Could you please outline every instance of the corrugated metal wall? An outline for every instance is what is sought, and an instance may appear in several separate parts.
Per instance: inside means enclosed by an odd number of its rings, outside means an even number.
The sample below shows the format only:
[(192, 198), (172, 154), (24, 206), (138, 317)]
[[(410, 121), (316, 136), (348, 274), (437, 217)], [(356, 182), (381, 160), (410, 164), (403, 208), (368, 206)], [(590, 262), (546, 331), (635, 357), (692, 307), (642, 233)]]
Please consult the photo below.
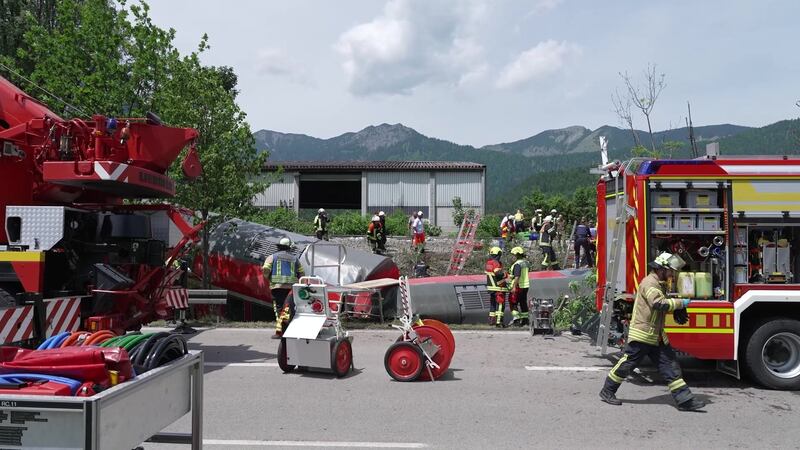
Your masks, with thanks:
[(369, 210), (379, 207), (420, 207), (429, 205), (429, 172), (367, 172), (367, 205)]
[(454, 211), (453, 202), (453, 197), (460, 197), (463, 205), (469, 208), (473, 208), (480, 212), (483, 211), (482, 199), (483, 195), (482, 176), (481, 172), (461, 172), (454, 171), (450, 172), (435, 172), (436, 188), (436, 223), (446, 232), (458, 231), (459, 227), (453, 223), (452, 215)]
[(452, 201), (454, 197), (460, 197), (463, 205), (475, 208), (481, 207), (482, 195), (481, 176), (481, 172), (435, 172), (436, 184), (436, 207), (452, 207)]
[(268, 188), (262, 193), (256, 195), (254, 199), (254, 206), (271, 208), (280, 206), (281, 201), (294, 205), (296, 199), (294, 199), (294, 179), (295, 173), (284, 173), (281, 179), (272, 181)]
[[(482, 173), (478, 171), (429, 171), (366, 171), (366, 192), (362, 190), (362, 196), (366, 193), (367, 213), (383, 210), (389, 213), (398, 209), (408, 213), (421, 209), (426, 217), (433, 220), (446, 231), (458, 230), (452, 223), (452, 201), (455, 196), (461, 197), (463, 205), (484, 212), (483, 198), (484, 190)], [(280, 206), (281, 201), (294, 205), (299, 199), (294, 199), (295, 191), (294, 181), (296, 173), (292, 172), (283, 174), (282, 179), (272, 182), (265, 192), (254, 197), (254, 205), (261, 207), (272, 208)], [(304, 174), (301, 179), (306, 179), (332, 177), (342, 177), (343, 174)], [(436, 189), (432, 199), (431, 187)], [(431, 206), (435, 207), (434, 211), (430, 210)], [(436, 205), (431, 205), (432, 200)]]

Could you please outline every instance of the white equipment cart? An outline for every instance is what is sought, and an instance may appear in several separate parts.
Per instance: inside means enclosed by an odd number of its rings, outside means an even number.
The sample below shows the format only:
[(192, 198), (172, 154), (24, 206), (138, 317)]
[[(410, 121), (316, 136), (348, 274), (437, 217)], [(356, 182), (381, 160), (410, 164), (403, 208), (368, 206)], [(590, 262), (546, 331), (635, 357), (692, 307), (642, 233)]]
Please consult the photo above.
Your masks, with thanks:
[(327, 286), (322, 278), (314, 276), (300, 278), (293, 286), (292, 293), (295, 306), (295, 315), (281, 338), (278, 350), (278, 364), (285, 373), (291, 372), (298, 367), (330, 370), (338, 377), (345, 377), (353, 367), (352, 346), (352, 338), (343, 328), (339, 319), (342, 308), (341, 301), (329, 300)]

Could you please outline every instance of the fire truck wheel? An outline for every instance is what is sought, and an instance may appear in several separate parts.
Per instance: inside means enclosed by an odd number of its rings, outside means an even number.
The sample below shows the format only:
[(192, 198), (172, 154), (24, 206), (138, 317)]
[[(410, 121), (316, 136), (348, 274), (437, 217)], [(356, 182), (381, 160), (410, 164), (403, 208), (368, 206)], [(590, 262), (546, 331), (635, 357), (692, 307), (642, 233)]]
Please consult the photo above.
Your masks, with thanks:
[(9, 292), (2, 288), (0, 288), (0, 307), (11, 307), (16, 305), (15, 299)]
[(335, 345), (331, 357), (331, 368), (336, 376), (340, 378), (346, 376), (350, 371), (353, 364), (352, 349), (350, 342), (346, 339), (341, 339)]
[(387, 350), (384, 360), (385, 369), (394, 380), (403, 382), (416, 380), (420, 375), (424, 366), (422, 352), (417, 346), (409, 342), (396, 342)]
[(768, 388), (782, 390), (800, 390), (800, 321), (796, 320), (780, 318), (763, 321), (749, 337), (745, 350), (745, 358), (747, 367), (752, 378), (760, 384)]
[(296, 366), (288, 364), (288, 361), (286, 347), (286, 342), (284, 338), (282, 338), (279, 343), (277, 359), (280, 368), (284, 373), (288, 373), (293, 372)]

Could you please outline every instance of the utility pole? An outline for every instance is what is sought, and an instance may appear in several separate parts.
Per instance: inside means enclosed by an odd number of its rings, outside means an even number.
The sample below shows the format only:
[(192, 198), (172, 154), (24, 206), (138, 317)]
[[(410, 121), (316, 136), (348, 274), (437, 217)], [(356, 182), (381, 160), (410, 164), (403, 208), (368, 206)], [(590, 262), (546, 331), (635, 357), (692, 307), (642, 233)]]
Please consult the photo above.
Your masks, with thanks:
[(692, 121), (691, 114), (691, 109), (690, 102), (687, 100), (688, 114), (687, 124), (689, 132), (689, 137), (693, 158), (698, 158), (698, 151), (696, 141), (694, 134)]

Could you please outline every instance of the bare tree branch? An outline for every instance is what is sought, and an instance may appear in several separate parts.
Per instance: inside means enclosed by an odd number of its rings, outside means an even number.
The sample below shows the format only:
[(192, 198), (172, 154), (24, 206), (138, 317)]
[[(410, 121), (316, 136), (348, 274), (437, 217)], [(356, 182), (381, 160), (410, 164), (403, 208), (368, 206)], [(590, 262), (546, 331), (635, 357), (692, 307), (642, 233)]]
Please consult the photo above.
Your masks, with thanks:
[(651, 142), (652, 152), (656, 151), (655, 143), (652, 130), (651, 121), (651, 115), (656, 101), (666, 85), (664, 80), (666, 74), (656, 74), (656, 64), (649, 64), (643, 73), (644, 81), (644, 86), (634, 82), (626, 71), (618, 73), (625, 83), (628, 94), (628, 99), (634, 107), (640, 110), (646, 119)]
[(614, 109), (614, 111), (622, 125), (627, 127), (631, 132), (636, 146), (641, 146), (640, 138), (634, 127), (631, 111), (632, 106), (631, 101), (628, 97), (623, 98), (619, 92), (619, 90), (616, 90), (612, 95), (612, 102)]

